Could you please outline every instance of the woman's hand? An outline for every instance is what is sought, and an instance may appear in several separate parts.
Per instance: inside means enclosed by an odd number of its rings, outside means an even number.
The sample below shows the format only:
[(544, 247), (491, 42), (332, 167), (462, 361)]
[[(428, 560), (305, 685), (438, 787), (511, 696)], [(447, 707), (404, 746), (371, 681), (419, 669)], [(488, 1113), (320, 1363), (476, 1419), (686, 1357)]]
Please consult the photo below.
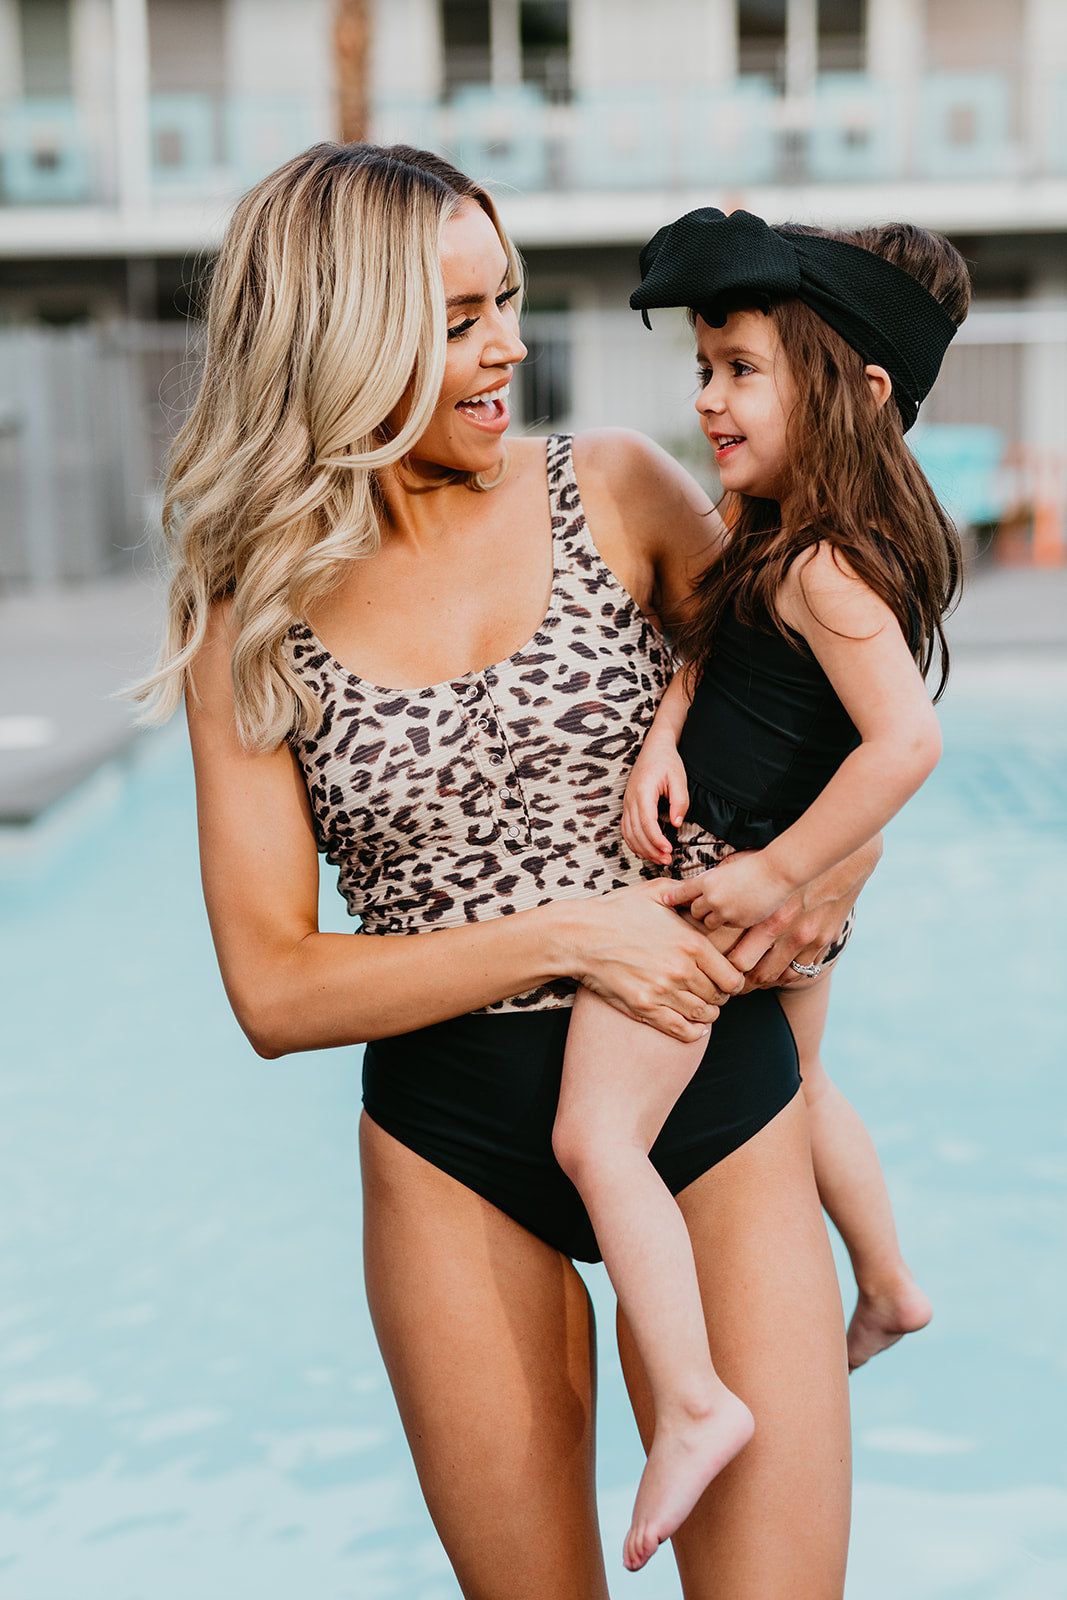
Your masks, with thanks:
[(659, 826), (660, 799), (666, 799), (671, 823), (676, 827), (684, 820), (688, 808), (689, 798), (684, 767), (673, 739), (650, 734), (638, 755), (628, 781), (623, 804), (622, 835), (629, 849), (643, 859), (665, 867), (670, 861), (673, 849)]
[[(798, 890), (770, 916), (747, 930), (730, 949), (730, 961), (747, 976), (747, 987), (779, 987), (794, 981), (791, 960), (803, 965), (817, 964), (822, 954), (836, 940), (857, 897), (881, 857), (882, 846), (880, 836), (860, 848), (840, 864)], [(726, 862), (713, 870), (721, 871)]]
[(733, 961), (720, 953), (696, 925), (675, 913), (674, 907), (684, 907), (696, 892), (693, 882), (667, 880), (620, 890), (598, 899), (555, 904), (555, 911), (568, 914), (571, 924), (571, 953), (566, 965), (582, 983), (625, 1014), (683, 1042), (694, 1042), (705, 1035), (721, 1004), (742, 989), (745, 980)]

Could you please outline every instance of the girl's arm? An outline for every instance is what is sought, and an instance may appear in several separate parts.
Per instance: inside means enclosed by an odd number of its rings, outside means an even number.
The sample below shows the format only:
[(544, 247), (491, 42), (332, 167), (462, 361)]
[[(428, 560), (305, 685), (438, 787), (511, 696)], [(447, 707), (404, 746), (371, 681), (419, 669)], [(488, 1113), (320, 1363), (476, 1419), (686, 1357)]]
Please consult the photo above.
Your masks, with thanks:
[[(687, 599), (698, 576), (719, 556), (726, 531), (704, 490), (664, 450), (640, 434), (605, 429), (575, 437), (574, 456), (582, 500), (593, 537), (607, 565), (642, 608), (653, 615), (668, 614)], [(880, 857), (881, 842), (873, 837), (851, 856), (788, 898), (776, 913), (746, 931), (729, 957), (759, 987), (775, 987), (792, 959), (812, 960), (812, 951), (825, 948), (839, 933), (847, 913)]]
[(217, 607), (206, 643), (197, 659), (188, 709), (196, 775), (201, 862), (206, 903), (223, 979), (236, 1018), (262, 1056), (347, 1044), (412, 1030), (472, 1010), (561, 976), (576, 977), (624, 1011), (681, 1040), (699, 1039), (721, 999), (739, 988), (741, 977), (697, 929), (670, 909), (691, 899), (692, 886), (668, 882), (642, 884), (601, 898), (563, 902), (457, 929), (403, 936), (326, 933), (317, 929), (319, 862), (303, 777), (289, 748), (252, 754), (241, 747), (235, 731), (226, 617)]
[(667, 800), (670, 821), (676, 827), (684, 820), (689, 802), (685, 770), (677, 749), (691, 700), (686, 673), (680, 669), (667, 688), (632, 769), (624, 795), (622, 833), (626, 844), (639, 857), (666, 866), (671, 859), (672, 849), (659, 824), (660, 798)]
[(936, 715), (895, 615), (827, 545), (819, 545), (810, 558), (795, 562), (777, 598), (782, 619), (806, 639), (860, 734), (862, 743), (847, 758), (803, 816), (763, 850), (729, 859), (704, 878), (704, 890), (691, 909), (709, 925), (749, 925), (770, 915), (803, 885), (838, 864), (881, 829), (919, 787), (939, 760), (941, 741)]

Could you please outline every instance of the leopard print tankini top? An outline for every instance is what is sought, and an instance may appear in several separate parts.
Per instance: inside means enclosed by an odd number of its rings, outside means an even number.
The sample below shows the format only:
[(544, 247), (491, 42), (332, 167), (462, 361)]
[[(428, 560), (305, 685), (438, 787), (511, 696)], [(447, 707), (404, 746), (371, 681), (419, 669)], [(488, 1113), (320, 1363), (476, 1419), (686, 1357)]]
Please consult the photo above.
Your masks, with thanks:
[[(366, 934), (421, 933), (530, 909), (556, 900), (603, 894), (659, 872), (627, 851), (619, 830), (626, 779), (672, 671), (669, 647), (603, 562), (587, 528), (574, 471), (570, 437), (548, 439), (547, 464), (555, 572), (547, 614), (529, 642), (503, 662), (419, 690), (374, 687), (337, 663), (304, 623), (293, 625), (287, 641), (290, 662), (324, 704), (323, 724), (314, 736), (294, 735), (291, 742), (305, 775), (319, 847), (339, 869), (339, 888)], [(556, 1008), (570, 1003), (577, 985), (562, 979), (483, 1009), (498, 1012)]]

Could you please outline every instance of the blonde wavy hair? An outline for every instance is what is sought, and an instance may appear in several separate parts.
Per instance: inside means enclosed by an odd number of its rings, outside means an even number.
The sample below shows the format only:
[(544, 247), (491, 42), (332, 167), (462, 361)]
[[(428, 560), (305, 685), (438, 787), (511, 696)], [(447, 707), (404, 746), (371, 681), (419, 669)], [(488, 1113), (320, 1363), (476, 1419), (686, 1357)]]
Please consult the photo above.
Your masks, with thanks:
[[(470, 200), (482, 207), (495, 226), (508, 258), (507, 288), (521, 285), (521, 265), (486, 191), (441, 158), (413, 147), (323, 143), (294, 158), (252, 189), (237, 205), (211, 279), (203, 376), (193, 409), (171, 452), (162, 515), (171, 571), (164, 642), (154, 670), (130, 692), (145, 704), (144, 720), (162, 722), (175, 710), (189, 684), (189, 668), (203, 642), (210, 608), (230, 599), (234, 632), (232, 670), (238, 734), (247, 749), (272, 749), (297, 729), (316, 732), (322, 707), (287, 662), (283, 643), (292, 624), (339, 581), (348, 562), (374, 555), (381, 542), (375, 473), (408, 457), (430, 421), (443, 381), (448, 330), (440, 260), (441, 229)], [(407, 415), (394, 435), (386, 423), (403, 399)], [(477, 490), (495, 486), (474, 475), (455, 475)]]

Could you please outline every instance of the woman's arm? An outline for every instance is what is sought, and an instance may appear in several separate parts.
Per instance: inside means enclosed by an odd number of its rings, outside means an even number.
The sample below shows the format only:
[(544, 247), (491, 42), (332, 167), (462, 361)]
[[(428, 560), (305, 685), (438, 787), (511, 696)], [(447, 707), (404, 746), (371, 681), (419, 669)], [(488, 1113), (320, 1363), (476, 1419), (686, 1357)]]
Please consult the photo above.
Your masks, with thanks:
[(466, 927), (413, 936), (387, 936), (325, 933), (318, 930), (318, 863), (312, 821), (302, 776), (288, 746), (262, 754), (245, 751), (236, 736), (225, 613), (218, 607), (196, 664), (188, 711), (195, 766), (202, 874), (209, 917), (224, 983), (236, 1016), (256, 1050), (263, 1056), (347, 1044), (417, 1029), (567, 975), (578, 979), (630, 1014), (681, 1040), (697, 1039), (714, 1016), (716, 1004), (740, 985), (736, 970), (670, 908), (690, 898), (690, 886), (667, 882), (644, 884), (598, 899), (568, 901)]
[(692, 910), (709, 925), (748, 926), (775, 912), (800, 887), (841, 862), (889, 821), (932, 771), (941, 753), (941, 740), (935, 712), (896, 619), (889, 607), (846, 567), (828, 546), (819, 546), (809, 559), (794, 565), (777, 600), (782, 618), (805, 637), (861, 736), (860, 746), (851, 752), (803, 815), (764, 849), (727, 860), (708, 879)]

